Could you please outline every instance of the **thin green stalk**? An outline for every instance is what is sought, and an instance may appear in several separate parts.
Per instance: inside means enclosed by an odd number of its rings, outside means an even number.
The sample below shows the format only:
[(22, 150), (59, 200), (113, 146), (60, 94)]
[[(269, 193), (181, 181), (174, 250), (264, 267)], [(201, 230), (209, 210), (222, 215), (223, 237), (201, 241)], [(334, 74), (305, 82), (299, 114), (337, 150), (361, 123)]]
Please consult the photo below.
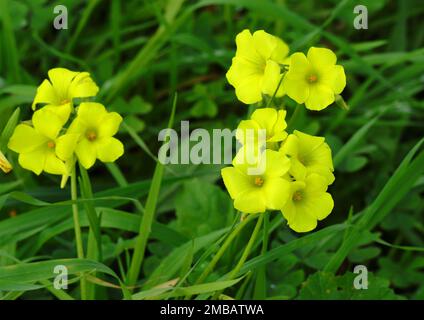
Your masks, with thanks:
[(237, 225), (229, 235), (217, 253), (213, 258), (196, 281), (195, 284), (199, 284), (206, 279), (207, 276), (212, 272), (215, 267), (217, 263), (226, 251), (235, 238), (241, 231), (255, 216), (253, 215), (249, 215), (249, 216)]
[[(132, 288), (136, 284), (144, 258), (146, 248), (155, 214), (161, 186), (165, 166), (159, 161), (158, 161), (156, 165), (145, 207), (144, 213), (141, 219), (138, 236), (136, 240), (133, 254), (127, 278), (128, 286)], [(173, 127), (177, 102), (177, 94), (175, 94), (170, 117), (168, 124), (169, 129)], [(165, 143), (169, 141), (169, 135), (165, 142)]]
[[(234, 279), (246, 261), (254, 244), (257, 237), (262, 224), (264, 218), (264, 214), (260, 214), (254, 230), (251, 236), (247, 245), (244, 250), (242, 255), (236, 266), (233, 270), (229, 275), (227, 280), (231, 280)], [(217, 299), (222, 292), (221, 290), (214, 295), (215, 300), (216, 299)]]
[[(76, 168), (72, 169), (71, 180), (71, 198), (73, 202), (72, 207), (74, 224), (75, 236), (77, 252), (77, 257), (80, 259), (84, 259), (84, 252), (79, 217), (77, 201), (77, 185), (76, 172)], [(80, 281), (81, 285), (81, 299), (86, 300), (86, 282), (83, 276), (82, 276)]]
[(289, 121), (288, 120), (287, 130), (290, 131), (292, 129), (293, 125), (297, 119), (298, 118), (301, 107), (300, 104), (297, 104), (293, 113)]
[[(256, 280), (254, 294), (255, 295), (254, 299), (260, 299), (258, 300), (265, 299), (266, 297), (266, 268), (267, 267), (263, 266), (258, 269)], [(264, 215), (263, 236), (261, 252), (261, 256), (265, 255), (267, 251), (268, 247), (269, 237), (270, 232), (269, 231), (269, 212), (265, 212)]]

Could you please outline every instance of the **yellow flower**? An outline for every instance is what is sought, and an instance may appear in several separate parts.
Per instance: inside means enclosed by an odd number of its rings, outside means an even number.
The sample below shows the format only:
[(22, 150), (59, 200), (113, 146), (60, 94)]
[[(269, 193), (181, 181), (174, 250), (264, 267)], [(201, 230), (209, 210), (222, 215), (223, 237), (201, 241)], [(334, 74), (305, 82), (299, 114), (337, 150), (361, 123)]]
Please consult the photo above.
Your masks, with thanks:
[(7, 159), (1, 151), (0, 152), (0, 169), (5, 173), (7, 173), (11, 171), (12, 170), (12, 166), (11, 165)]
[(283, 80), (283, 88), (289, 97), (293, 99), (299, 104), (304, 103), (307, 109), (314, 110), (321, 110), (332, 104), (335, 100), (335, 95), (340, 94), (343, 90), (346, 84), (346, 79), (344, 69), (341, 65), (336, 65), (336, 56), (330, 49), (311, 47), (307, 53), (307, 57), (302, 53), (294, 53), (290, 58), (290, 66), (288, 71)]
[(327, 143), (325, 143), (325, 138), (306, 134), (296, 130), (291, 134), (290, 134), (281, 146), (280, 151), (291, 159), (290, 175), (296, 180), (304, 180), (309, 173), (316, 173), (323, 176), (328, 184), (332, 184), (334, 181), (332, 157), (331, 150)]
[(334, 206), (334, 202), (330, 194), (326, 192), (328, 186), (324, 177), (314, 173), (309, 175), (308, 175), (304, 181), (295, 181), (291, 183), (290, 195), (288, 200), (282, 211), (283, 215), (287, 221), (290, 228), (297, 232), (307, 232), (316, 228), (317, 224), (317, 220), (322, 220), (330, 214)]
[(250, 174), (249, 169), (250, 165), (246, 162), (243, 147), (233, 161), (233, 167), (228, 167), (221, 170), (224, 183), (231, 197), (234, 201), (234, 207), (238, 210), (245, 213), (256, 213), (265, 212), (265, 210), (281, 210), (284, 206), (288, 198), (291, 183), (282, 177), (287, 173), (291, 162), (282, 154), (276, 151), (270, 150), (265, 150), (263, 156), (257, 157), (259, 166), (263, 169), (262, 174)]
[[(278, 111), (273, 108), (262, 108), (254, 111), (251, 116), (251, 120), (244, 120), (240, 122), (236, 132), (236, 138), (244, 145), (248, 143), (257, 144), (261, 138), (267, 143), (268, 148), (272, 148), (275, 143), (283, 141), (287, 136), (287, 132), (284, 131), (287, 126), (285, 119), (286, 115), (286, 110), (280, 110)], [(259, 130), (264, 130), (265, 135), (262, 137)]]
[(120, 141), (113, 137), (117, 132), (122, 121), (122, 117), (117, 112), (107, 112), (104, 106), (100, 103), (84, 102), (79, 105), (77, 112), (77, 116), (68, 129), (68, 133), (78, 133), (80, 136), (75, 152), (80, 163), (87, 169), (93, 166), (97, 158), (103, 162), (113, 162), (123, 155), (124, 151), (123, 145)]
[[(257, 31), (252, 34), (247, 29), (236, 35), (236, 42), (237, 48), (235, 56), (232, 60), (232, 64), (226, 75), (228, 82), (235, 88), (237, 97), (241, 101), (246, 104), (252, 104), (262, 100), (262, 94), (266, 94), (272, 96), (277, 88), (282, 76), (280, 65), (284, 63), (285, 59), (288, 54), (289, 48), (282, 40), (262, 30)], [(284, 94), (280, 87), (276, 95), (279, 97)]]
[(32, 126), (25, 124), (19, 124), (15, 129), (9, 141), (8, 145), (9, 149), (19, 153), (19, 164), (24, 168), (33, 172), (38, 175), (44, 171), (48, 173), (60, 175), (66, 174), (67, 170), (64, 162), (72, 157), (75, 148), (78, 135), (72, 134), (59, 135), (62, 128), (62, 122), (58, 116), (47, 109), (42, 109), (35, 112), (32, 119)]
[(37, 92), (32, 105), (32, 109), (35, 110), (37, 104), (41, 103), (46, 104), (46, 108), (59, 116), (63, 124), (66, 123), (72, 110), (72, 102), (74, 98), (83, 98), (95, 96), (98, 92), (100, 90), (87, 72), (74, 72), (64, 68), (55, 68), (48, 71), (49, 80), (45, 79), (37, 89)]

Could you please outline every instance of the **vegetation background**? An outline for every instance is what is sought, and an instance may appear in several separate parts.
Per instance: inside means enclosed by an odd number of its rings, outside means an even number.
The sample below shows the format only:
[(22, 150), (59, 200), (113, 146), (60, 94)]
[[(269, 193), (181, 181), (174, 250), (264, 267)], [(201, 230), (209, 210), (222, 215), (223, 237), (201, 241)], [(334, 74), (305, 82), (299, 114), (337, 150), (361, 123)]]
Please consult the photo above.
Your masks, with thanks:
[[(1, 149), (15, 166), (11, 174), (0, 174), (0, 299), (80, 299), (79, 278), (82, 272), (88, 284), (88, 298), (107, 299), (195, 298), (280, 299), (424, 299), (424, 198), (424, 153), (422, 145), (424, 120), (424, 3), (420, 0), (306, 1), (283, 0), (207, 0), (201, 1), (167, 0), (152, 1), (94, 0), (86, 1), (0, 0), (0, 115)], [(235, 34), (246, 28), (253, 30), (263, 29), (284, 39), (293, 51), (305, 51), (311, 45), (328, 47), (335, 51), (347, 74), (347, 85), (343, 95), (349, 107), (348, 112), (334, 105), (319, 113), (302, 111), (296, 119), (296, 127), (304, 132), (325, 136), (333, 151), (336, 180), (330, 189), (335, 201), (335, 210), (316, 230), (307, 234), (291, 232), (280, 213), (271, 214), (253, 245), (251, 254), (233, 279), (228, 277), (239, 259), (255, 225), (249, 221), (202, 283), (195, 283), (240, 218), (235, 211), (221, 180), (219, 165), (174, 165), (161, 170), (154, 159), (159, 147), (158, 132), (168, 125), (174, 93), (178, 91), (177, 108), (174, 122), (178, 130), (180, 120), (190, 120), (191, 128), (235, 128), (239, 120), (246, 117), (247, 107), (239, 102), (224, 77), (235, 51)], [(85, 243), (90, 243), (87, 213), (94, 209), (100, 215), (102, 255), (89, 245), (86, 260), (76, 259), (69, 187), (59, 190), (59, 177), (44, 175), (38, 177), (20, 168), (15, 154), (6, 151), (7, 137), (5, 127), (18, 107), (21, 120), (30, 118), (30, 107), (36, 88), (46, 76), (49, 69), (58, 66), (89, 72), (102, 89), (97, 99), (126, 118), (117, 137), (124, 142), (126, 153), (115, 165), (98, 165), (89, 172), (95, 201), (80, 202), (80, 215)], [(148, 211), (155, 214), (136, 288), (126, 288), (127, 275), (142, 216)], [(52, 288), (54, 265), (68, 266), (70, 285), (66, 292)], [(352, 287), (354, 266), (361, 264), (369, 269), (369, 290), (356, 290)], [(368, 7), (368, 30), (355, 30), (353, 9), (358, 3)], [(53, 8), (60, 3), (68, 8), (68, 30), (55, 30)], [(294, 104), (286, 99), (288, 113), (293, 112)], [(144, 210), (150, 189), (149, 202)]]

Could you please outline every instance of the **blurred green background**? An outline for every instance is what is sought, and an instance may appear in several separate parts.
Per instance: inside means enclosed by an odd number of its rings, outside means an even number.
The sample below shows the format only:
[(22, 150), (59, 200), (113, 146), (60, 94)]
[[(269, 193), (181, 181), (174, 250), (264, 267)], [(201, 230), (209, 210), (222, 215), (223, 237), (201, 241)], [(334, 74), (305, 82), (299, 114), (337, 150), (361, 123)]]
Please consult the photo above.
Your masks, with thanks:
[[(366, 223), (357, 242), (350, 247), (337, 270), (331, 270), (331, 260), (342, 246), (345, 233), (328, 234), (293, 250), (283, 251), (265, 263), (266, 283), (265, 295), (255, 290), (257, 271), (248, 277), (244, 288), (237, 287), (227, 293), (238, 298), (395, 298), (424, 299), (424, 231), (423, 165), (402, 167), (397, 179), (392, 179), (402, 160), (424, 135), (424, 2), (420, 0), (317, 1), (263, 0), (158, 1), (124, 0), (83, 1), (0, 0), (0, 131), (4, 128), (14, 109), (20, 107), (22, 120), (31, 118), (30, 107), (36, 88), (54, 67), (64, 67), (77, 71), (88, 71), (101, 89), (97, 100), (126, 118), (118, 136), (125, 144), (126, 154), (112, 166), (98, 165), (89, 171), (96, 196), (132, 196), (144, 203), (159, 146), (157, 133), (167, 126), (174, 92), (178, 92), (176, 130), (180, 120), (190, 120), (190, 128), (233, 128), (247, 115), (247, 107), (238, 101), (225, 76), (235, 51), (235, 35), (247, 27), (252, 31), (262, 29), (283, 39), (290, 46), (290, 52), (305, 51), (313, 44), (334, 50), (347, 75), (347, 86), (342, 94), (349, 107), (348, 111), (333, 105), (319, 113), (302, 111), (296, 122), (296, 128), (311, 134), (325, 136), (333, 151), (336, 181), (330, 188), (335, 201), (335, 210), (327, 219), (319, 224), (319, 229), (338, 224), (355, 223), (355, 216), (366, 210), (375, 210), (374, 220)], [(218, 165), (173, 165), (166, 172), (156, 217), (157, 223), (143, 268), (143, 276), (147, 279), (156, 272), (178, 245), (197, 237), (205, 236), (232, 224), (235, 214), (230, 199), (222, 185)], [(42, 210), (17, 200), (10, 199), (0, 205), (0, 248), (21, 261), (41, 256), (62, 258), (75, 256), (72, 230), (62, 225), (68, 215), (51, 210), (49, 218), (42, 220), (28, 218), (12, 231), (6, 221)], [(54, 202), (68, 199), (69, 189), (59, 190), (59, 177), (44, 175), (38, 177), (19, 168), (16, 155), (7, 152), (15, 170), (7, 175), (0, 174), (0, 195), (17, 189), (43, 201)], [(104, 263), (116, 270), (131, 248), (137, 226), (113, 227), (103, 230)], [(358, 293), (348, 284), (354, 265), (363, 264), (372, 272), (373, 289)], [(270, 248), (278, 248), (300, 237), (286, 227), (282, 217), (275, 216), (282, 221), (273, 223)], [(355, 30), (353, 8), (359, 3), (368, 7), (368, 30)], [(60, 3), (68, 9), (68, 30), (55, 30), (53, 8)], [(232, 265), (232, 255), (228, 254), (210, 280), (216, 279)], [(50, 297), (46, 290), (24, 292), (26, 298)], [(133, 215), (134, 205), (124, 201), (113, 206)], [(235, 255), (249, 235), (248, 229), (231, 249)], [(99, 293), (99, 298), (115, 298), (118, 294), (105, 290)], [(175, 233), (173, 238), (160, 237), (160, 227)], [(294, 102), (284, 98), (277, 103), (285, 103), (289, 113), (293, 111)], [(192, 261), (198, 259), (204, 248), (198, 248)], [(0, 257), (3, 265), (11, 264), (9, 258)]]

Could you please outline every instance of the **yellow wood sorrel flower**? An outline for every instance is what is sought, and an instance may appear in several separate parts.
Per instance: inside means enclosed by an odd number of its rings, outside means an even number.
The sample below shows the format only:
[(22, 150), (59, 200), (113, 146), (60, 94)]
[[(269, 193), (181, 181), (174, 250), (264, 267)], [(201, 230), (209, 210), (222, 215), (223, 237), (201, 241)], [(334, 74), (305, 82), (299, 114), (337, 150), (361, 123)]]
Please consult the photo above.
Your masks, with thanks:
[(336, 56), (330, 49), (311, 47), (306, 56), (302, 53), (294, 53), (290, 58), (290, 64), (289, 69), (283, 80), (283, 88), (289, 97), (293, 99), (299, 104), (304, 103), (307, 109), (314, 110), (321, 110), (332, 104), (335, 100), (335, 96), (341, 93), (346, 85), (346, 79), (344, 69), (341, 65), (336, 65)]
[(98, 87), (87, 72), (76, 72), (63, 68), (55, 68), (48, 71), (49, 80), (45, 79), (37, 89), (37, 92), (32, 105), (34, 111), (38, 103), (48, 104), (44, 107), (56, 114), (60, 117), (62, 124), (66, 124), (73, 107), (72, 102), (74, 98), (80, 98), (93, 97), (98, 93), (99, 89)]
[[(241, 101), (246, 104), (252, 104), (262, 100), (262, 94), (273, 95), (278, 86), (282, 77), (281, 72), (280, 64), (283, 64), (288, 54), (289, 50), (288, 46), (280, 39), (262, 30), (257, 31), (252, 34), (247, 29), (236, 35), (236, 42), (237, 48), (235, 56), (232, 60), (232, 64), (226, 75), (228, 82), (235, 88), (237, 97)], [(283, 91), (279, 89), (276, 95), (279, 97), (283, 95)]]
[[(288, 135), (286, 131), (287, 124), (285, 120), (286, 114), (286, 110), (280, 110), (278, 111), (273, 108), (262, 108), (260, 109), (256, 109), (252, 114), (250, 120), (242, 120), (239, 125), (236, 131), (236, 137), (239, 142), (244, 145), (248, 143), (257, 144), (260, 139), (265, 141), (268, 148), (273, 148), (275, 143), (283, 141)], [(264, 130), (264, 136), (260, 136), (260, 130)]]
[(113, 137), (118, 131), (122, 118), (117, 112), (107, 112), (104, 106), (99, 103), (85, 102), (80, 104), (77, 110), (77, 116), (68, 129), (68, 133), (79, 133), (80, 137), (75, 151), (78, 159), (84, 168), (88, 169), (93, 166), (97, 158), (103, 162), (113, 162), (123, 155), (124, 151), (123, 144), (117, 139)]
[(231, 197), (234, 201), (234, 207), (238, 210), (244, 213), (261, 213), (268, 209), (273, 210), (281, 210), (285, 205), (289, 195), (290, 183), (282, 177), (287, 173), (291, 162), (282, 154), (276, 151), (270, 150), (264, 151), (265, 155), (258, 158), (261, 163), (258, 165), (264, 169), (262, 174), (258, 175), (251, 175), (248, 169), (249, 165), (244, 161), (240, 161), (239, 156), (243, 157), (243, 150), (242, 148), (233, 161), (233, 167), (228, 167), (221, 170), (224, 183)]
[(317, 220), (321, 220), (327, 217), (332, 211), (334, 206), (334, 202), (330, 194), (326, 192), (328, 185), (324, 177), (314, 173), (312, 173), (306, 177), (304, 181), (295, 181), (291, 183), (290, 195), (286, 204), (282, 210), (283, 215), (287, 221), (290, 228), (297, 232), (307, 232), (316, 228), (317, 224)]
[(323, 176), (328, 185), (333, 183), (335, 179), (333, 172), (334, 170), (332, 160), (331, 150), (327, 143), (325, 143), (325, 138), (306, 134), (296, 130), (291, 134), (290, 134), (281, 146), (280, 151), (284, 154), (289, 157), (291, 161), (290, 174), (296, 180), (304, 180), (308, 174), (315, 173)]
[(0, 152), (0, 169), (5, 173), (7, 173), (11, 171), (12, 170), (12, 166), (11, 165), (7, 159), (1, 151)]
[(50, 111), (43, 108), (35, 112), (32, 119), (32, 126), (25, 124), (21, 124), (16, 127), (9, 141), (8, 145), (9, 149), (19, 153), (19, 164), (24, 168), (33, 172), (38, 175), (44, 171), (48, 173), (60, 175), (67, 174), (67, 169), (64, 162), (72, 157), (75, 148), (78, 135), (72, 134), (59, 135), (62, 128), (62, 121), (58, 116)]

